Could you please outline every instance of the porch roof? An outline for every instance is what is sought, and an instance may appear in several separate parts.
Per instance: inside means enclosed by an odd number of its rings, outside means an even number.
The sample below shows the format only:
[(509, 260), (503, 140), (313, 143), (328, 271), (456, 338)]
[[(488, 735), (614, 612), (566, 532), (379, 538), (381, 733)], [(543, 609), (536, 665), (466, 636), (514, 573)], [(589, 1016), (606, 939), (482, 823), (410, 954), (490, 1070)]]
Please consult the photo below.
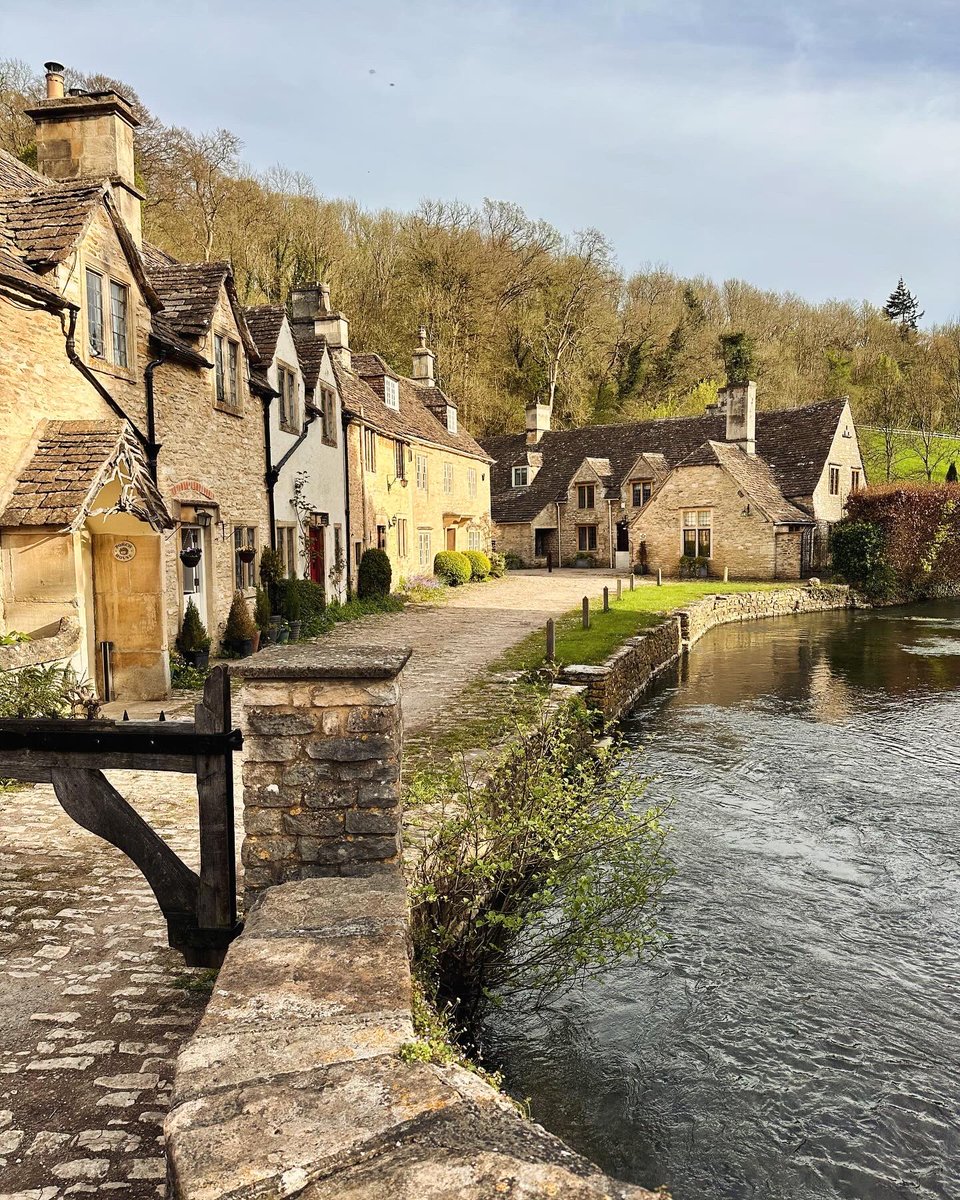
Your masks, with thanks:
[(93, 511), (97, 496), (106, 484), (119, 480), (120, 496), (109, 512), (126, 512), (158, 530), (172, 528), (174, 523), (167, 511), (163, 499), (148, 473), (145, 460), (129, 426), (118, 420), (61, 421), (49, 420), (41, 426), (37, 445), (28, 461), (21, 467), (11, 495), (0, 517), (0, 527), (39, 526), (58, 526), (76, 530)]

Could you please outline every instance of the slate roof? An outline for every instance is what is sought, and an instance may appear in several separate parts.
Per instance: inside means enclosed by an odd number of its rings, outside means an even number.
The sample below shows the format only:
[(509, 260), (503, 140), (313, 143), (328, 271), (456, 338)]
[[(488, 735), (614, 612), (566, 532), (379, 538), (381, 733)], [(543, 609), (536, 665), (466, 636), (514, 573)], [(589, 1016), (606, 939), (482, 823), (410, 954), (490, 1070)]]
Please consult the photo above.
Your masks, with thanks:
[(103, 485), (121, 472), (121, 497), (123, 509), (159, 528), (169, 528), (173, 525), (158, 491), (147, 473), (145, 461), (127, 423), (119, 420), (90, 420), (86, 421), (47, 421), (41, 426), (39, 441), (30, 459), (20, 470), (10, 498), (0, 518), (1, 527), (32, 526), (72, 527), (82, 521)]
[(282, 305), (264, 305), (245, 309), (244, 314), (252, 337), (260, 353), (260, 358), (263, 363), (270, 364), (275, 353), (278, 339), (286, 313)]
[(316, 388), (319, 377), (327, 345), (326, 339), (304, 331), (296, 326), (292, 326), (299, 364), (304, 377), (305, 385), (308, 390)]
[(0, 191), (0, 229), (5, 240), (14, 246), (26, 263), (37, 269), (49, 268), (64, 260), (83, 233), (95, 208), (103, 199), (105, 186), (83, 182), (55, 189)]
[(164, 313), (168, 321), (177, 332), (185, 336), (200, 339), (209, 331), (221, 288), (230, 272), (230, 265), (224, 262), (200, 263), (178, 263), (153, 266), (149, 274), (163, 303)]
[[(492, 473), (492, 507), (494, 520), (503, 523), (524, 523), (533, 519), (549, 504), (566, 499), (568, 485), (579, 466), (588, 457), (610, 459), (612, 485), (619, 487), (641, 454), (661, 454), (671, 468), (707, 442), (725, 443), (726, 419), (721, 412), (707, 412), (703, 416), (584, 427), (546, 432), (534, 449), (543, 454), (543, 465), (528, 488), (512, 488), (512, 466), (525, 464), (528, 447), (524, 433), (484, 438), (483, 447), (496, 461)], [(836, 399), (794, 410), (757, 412), (756, 453), (768, 464), (778, 488), (786, 499), (809, 498), (821, 476), (846, 400)]]
[[(345, 413), (361, 419), (387, 436), (402, 440), (419, 439), (485, 461), (491, 461), (490, 457), (471, 435), (461, 430), (456, 435), (449, 432), (445, 424), (431, 410), (430, 401), (443, 396), (438, 388), (425, 388), (413, 380), (397, 374), (377, 354), (357, 354), (351, 356), (353, 365), (364, 371), (346, 371), (335, 355), (332, 359)], [(398, 381), (399, 411), (388, 408), (369, 382), (385, 374)]]
[(744, 494), (775, 524), (813, 524), (812, 517), (785, 499), (770, 467), (759, 455), (748, 455), (736, 444), (711, 440), (700, 446), (676, 465), (677, 469), (707, 465), (718, 466), (728, 471)]

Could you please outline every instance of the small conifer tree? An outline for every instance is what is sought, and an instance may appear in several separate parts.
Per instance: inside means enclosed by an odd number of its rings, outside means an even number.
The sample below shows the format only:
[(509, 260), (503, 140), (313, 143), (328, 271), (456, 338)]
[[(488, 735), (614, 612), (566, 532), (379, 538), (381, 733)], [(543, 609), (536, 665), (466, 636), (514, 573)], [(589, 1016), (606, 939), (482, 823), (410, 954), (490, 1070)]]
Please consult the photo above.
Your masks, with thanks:
[(901, 333), (905, 338), (910, 332), (916, 332), (919, 321), (924, 315), (924, 311), (920, 310), (918, 300), (907, 288), (901, 276), (895, 289), (888, 298), (883, 310), (888, 319), (892, 322), (899, 325)]
[(944, 480), (949, 483), (955, 483), (960, 482), (960, 478), (955, 461), (951, 461)]
[(211, 643), (211, 639), (204, 625), (193, 599), (188, 600), (177, 642), (177, 648), (182, 654), (209, 651)]

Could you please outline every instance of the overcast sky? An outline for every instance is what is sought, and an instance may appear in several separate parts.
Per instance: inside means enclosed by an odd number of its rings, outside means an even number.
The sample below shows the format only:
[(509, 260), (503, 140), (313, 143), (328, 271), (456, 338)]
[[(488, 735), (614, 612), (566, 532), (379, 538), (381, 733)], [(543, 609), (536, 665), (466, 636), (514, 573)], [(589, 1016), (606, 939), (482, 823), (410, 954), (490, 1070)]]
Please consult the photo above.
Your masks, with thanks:
[(740, 278), (817, 301), (835, 296), (883, 302), (902, 274), (934, 322), (960, 315), (960, 4), (951, 0), (638, 0), (339, 0), (191, 0), (125, 0), (0, 0), (0, 54), (40, 64), (50, 58), (127, 80), (162, 120), (199, 130), (226, 125), (243, 139), (245, 160), (259, 170), (277, 163), (311, 174), (324, 195), (352, 197), (368, 207), (412, 208), (422, 197), (512, 200), (568, 232), (593, 225), (609, 236), (626, 271), (659, 262), (682, 274)]

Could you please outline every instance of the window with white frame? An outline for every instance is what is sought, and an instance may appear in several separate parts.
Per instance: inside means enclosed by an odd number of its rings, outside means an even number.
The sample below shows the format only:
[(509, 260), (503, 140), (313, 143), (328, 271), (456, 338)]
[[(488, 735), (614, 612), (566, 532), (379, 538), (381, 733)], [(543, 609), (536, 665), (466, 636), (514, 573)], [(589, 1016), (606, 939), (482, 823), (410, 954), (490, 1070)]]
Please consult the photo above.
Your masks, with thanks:
[(482, 539), (482, 532), (478, 529), (472, 528), (468, 530), (468, 549), (479, 551), (483, 550)]
[(363, 429), (363, 451), (364, 465), (367, 472), (376, 472), (377, 435), (375, 430), (365, 427)]
[(398, 555), (401, 558), (405, 558), (408, 552), (407, 531), (407, 520), (404, 518), (398, 518), (397, 525)]
[(279, 422), (282, 429), (288, 432), (295, 433), (300, 433), (297, 417), (297, 381), (295, 371), (284, 364), (278, 364), (278, 382), (277, 389), (280, 394), (278, 402), (278, 408)]
[(682, 515), (682, 554), (688, 557), (712, 558), (712, 510), (700, 509), (698, 510), (685, 510)]
[(478, 485), (477, 472), (476, 468), (468, 468), (467, 474), (468, 490), (468, 494), (471, 499), (476, 499), (478, 492)]
[(443, 491), (448, 494), (453, 492), (453, 465), (449, 463), (444, 463), (443, 474)]
[(428, 461), (426, 456), (418, 454), (416, 457), (416, 485), (419, 490), (424, 491), (428, 491)]
[[(250, 589), (256, 587), (256, 557), (257, 531), (255, 527), (234, 526), (235, 577), (235, 585), (238, 590)], [(254, 554), (250, 557), (249, 550), (253, 550)], [(245, 552), (242, 558), (240, 552)], [(250, 561), (243, 561), (248, 557)]]
[[(129, 288), (126, 284), (107, 277), (91, 268), (85, 268), (85, 305), (87, 332), (87, 348), (90, 356), (123, 368), (130, 367)], [(107, 328), (109, 320), (109, 337)]]
[(432, 570), (431, 539), (431, 530), (418, 530), (418, 556), (419, 566), (426, 570)]
[(512, 470), (512, 487), (522, 487), (528, 485), (528, 466), (515, 466)]
[(448, 404), (446, 411), (446, 421), (448, 433), (458, 434), (458, 418), (457, 409)]
[(384, 376), (384, 399), (386, 407), (397, 412), (400, 406), (399, 388), (398, 381), (388, 376)]

